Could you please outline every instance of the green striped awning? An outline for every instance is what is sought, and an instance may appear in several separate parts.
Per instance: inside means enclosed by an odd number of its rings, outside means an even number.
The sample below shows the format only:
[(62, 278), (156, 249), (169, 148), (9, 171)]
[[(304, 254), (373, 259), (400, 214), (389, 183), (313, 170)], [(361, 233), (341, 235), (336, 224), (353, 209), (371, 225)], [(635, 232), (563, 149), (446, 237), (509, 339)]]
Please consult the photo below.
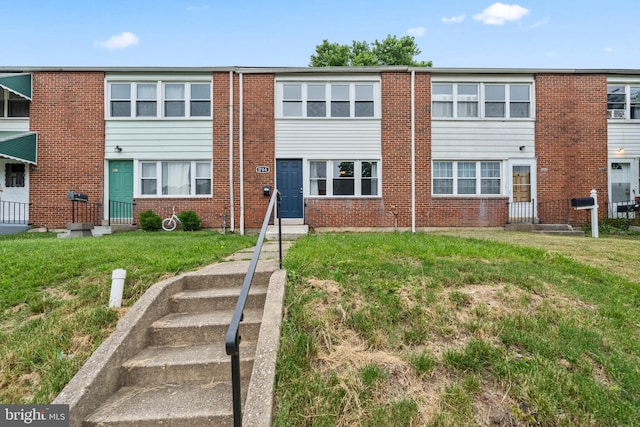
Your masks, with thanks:
[(8, 131), (0, 131), (0, 157), (3, 157), (25, 162), (35, 165), (37, 160), (37, 134), (34, 132), (22, 132), (16, 131), (12, 132)]
[(31, 74), (0, 74), (0, 87), (7, 89), (12, 92), (25, 98), (31, 100), (32, 90), (32, 81)]

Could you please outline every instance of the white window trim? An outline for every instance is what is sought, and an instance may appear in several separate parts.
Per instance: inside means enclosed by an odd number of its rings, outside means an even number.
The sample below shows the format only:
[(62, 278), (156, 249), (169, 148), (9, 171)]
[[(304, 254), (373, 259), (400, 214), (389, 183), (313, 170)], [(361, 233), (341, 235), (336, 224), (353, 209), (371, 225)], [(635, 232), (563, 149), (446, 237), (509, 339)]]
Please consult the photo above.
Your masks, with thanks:
[[(463, 160), (433, 159), (431, 166), (431, 189), (432, 197), (437, 198), (501, 198), (505, 197), (505, 187), (504, 183), (505, 177), (504, 162), (499, 160)], [(458, 177), (458, 163), (475, 163), (476, 167), (476, 174), (474, 178), (476, 182), (476, 192), (473, 194), (458, 194), (458, 178), (465, 179), (465, 177)], [(434, 179), (452, 179), (453, 188), (453, 193), (447, 194), (434, 193)], [(481, 163), (499, 163), (500, 178), (481, 177)], [(482, 183), (482, 179), (499, 179), (500, 194), (485, 194), (481, 193)], [(440, 177), (435, 177), (433, 164), (438, 162), (452, 163), (452, 178)]]
[[(442, 84), (448, 84), (453, 85), (452, 93), (453, 99), (453, 117), (437, 117), (432, 115), (432, 121), (460, 120), (471, 121), (502, 121), (506, 120), (511, 121), (535, 121), (535, 83), (532, 78), (528, 78), (490, 79), (480, 79), (474, 77), (446, 78), (448, 79), (435, 78), (431, 81), (431, 93), (433, 94), (433, 85)], [(457, 88), (457, 84), (476, 84), (479, 86), (478, 91), (478, 117), (457, 117), (457, 105), (458, 101)], [(505, 117), (485, 117), (485, 85), (505, 85)], [(529, 117), (510, 117), (510, 85), (526, 85), (530, 86), (529, 101), (530, 108)], [(431, 108), (433, 107), (433, 102), (437, 102), (432, 95)]]
[[(304, 183), (304, 197), (313, 198), (329, 199), (336, 198), (348, 198), (352, 199), (359, 198), (373, 199), (378, 198), (382, 198), (382, 161), (379, 159), (360, 159), (356, 160), (352, 159), (318, 159), (314, 158), (305, 160)], [(334, 195), (333, 192), (333, 162), (354, 162), (354, 195)], [(312, 195), (310, 185), (311, 181), (310, 170), (310, 162), (325, 162), (326, 169), (326, 195)], [(377, 162), (377, 195), (362, 195), (362, 180), (361, 171), (363, 162)], [(359, 171), (356, 175), (355, 171)]]
[[(134, 187), (134, 197), (138, 198), (151, 199), (164, 198), (162, 199), (185, 198), (211, 198), (213, 195), (213, 172), (212, 168), (213, 162), (210, 160), (136, 160), (134, 163), (134, 174), (135, 178)], [(166, 195), (162, 194), (162, 163), (170, 163), (173, 162), (190, 162), (190, 182), (191, 194), (187, 195)], [(142, 194), (142, 163), (156, 163), (156, 194)], [(196, 179), (204, 178), (196, 176), (197, 167), (196, 166), (197, 163), (208, 163), (210, 167), (210, 177), (204, 177), (210, 179), (211, 183), (209, 194), (195, 194), (196, 190)]]
[[(137, 121), (150, 120), (211, 120), (213, 116), (213, 82), (211, 79), (207, 80), (185, 80), (184, 78), (180, 80), (147, 80), (117, 79), (109, 78), (105, 80), (105, 120), (133, 120)], [(177, 116), (165, 117), (165, 105), (164, 88), (165, 84), (185, 84), (185, 116)], [(137, 84), (156, 84), (156, 116), (136, 116), (137, 92)], [(131, 109), (130, 116), (111, 116), (111, 90), (112, 84), (130, 84), (130, 97)], [(191, 84), (209, 84), (210, 88), (210, 112), (208, 116), (190, 116), (191, 100)], [(194, 101), (202, 101), (202, 99), (194, 99)]]
[[(276, 119), (297, 120), (380, 120), (382, 108), (381, 105), (381, 87), (379, 78), (364, 77), (364, 78), (333, 77), (329, 79), (317, 77), (318, 78), (309, 77), (304, 79), (300, 79), (280, 78), (276, 79), (276, 102), (275, 109)], [(331, 117), (331, 84), (349, 84), (349, 89), (350, 117)], [(312, 85), (325, 84), (325, 96), (326, 108), (325, 117), (307, 117), (307, 85)], [(283, 116), (283, 110), (284, 94), (283, 88), (285, 84), (298, 84), (302, 85), (302, 116)], [(355, 85), (371, 84), (373, 87), (373, 100), (374, 107), (373, 116), (369, 117), (359, 117), (355, 116)]]

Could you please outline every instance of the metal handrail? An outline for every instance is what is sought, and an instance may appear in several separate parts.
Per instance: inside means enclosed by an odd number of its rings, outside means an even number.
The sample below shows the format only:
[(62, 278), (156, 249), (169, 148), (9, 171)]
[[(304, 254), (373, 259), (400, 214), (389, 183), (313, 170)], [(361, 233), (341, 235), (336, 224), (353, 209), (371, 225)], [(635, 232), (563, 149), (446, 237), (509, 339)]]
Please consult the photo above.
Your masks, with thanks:
[(251, 283), (253, 279), (267, 229), (269, 224), (269, 220), (277, 200), (277, 209), (279, 241), (279, 267), (282, 268), (282, 225), (280, 212), (281, 202), (281, 193), (276, 189), (271, 198), (251, 261), (243, 283), (237, 303), (226, 336), (226, 353), (231, 357), (234, 427), (242, 427), (242, 421), (241, 384), (240, 367), (240, 359), (239, 350), (241, 337), (239, 335), (239, 327), (243, 317), (243, 313), (246, 303)]

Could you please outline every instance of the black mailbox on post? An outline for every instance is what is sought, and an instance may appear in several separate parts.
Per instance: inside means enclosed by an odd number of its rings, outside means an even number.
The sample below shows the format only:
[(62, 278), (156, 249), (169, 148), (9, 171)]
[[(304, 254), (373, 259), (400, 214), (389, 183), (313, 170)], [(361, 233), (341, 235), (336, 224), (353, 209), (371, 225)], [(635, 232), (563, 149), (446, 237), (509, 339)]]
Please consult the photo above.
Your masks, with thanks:
[(88, 195), (86, 194), (77, 193), (70, 190), (67, 194), (67, 200), (71, 201), (88, 202)]
[(585, 197), (581, 198), (572, 198), (571, 201), (571, 206), (575, 209), (590, 209), (594, 207), (595, 207), (595, 201), (593, 197)]

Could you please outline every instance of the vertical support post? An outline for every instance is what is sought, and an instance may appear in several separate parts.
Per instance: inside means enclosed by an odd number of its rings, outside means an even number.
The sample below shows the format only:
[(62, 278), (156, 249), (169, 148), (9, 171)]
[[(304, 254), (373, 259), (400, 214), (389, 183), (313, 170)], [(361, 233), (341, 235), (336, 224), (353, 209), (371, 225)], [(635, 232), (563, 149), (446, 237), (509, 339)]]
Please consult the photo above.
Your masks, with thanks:
[(279, 242), (279, 268), (282, 269), (282, 228), (281, 205), (281, 193), (277, 190), (276, 189), (277, 195), (277, 207), (276, 211), (277, 211), (278, 222)]
[(594, 205), (591, 211), (591, 221), (592, 233), (592, 237), (597, 238), (599, 237), (598, 213), (598, 208), (597, 191), (593, 188), (590, 193), (590, 197), (594, 198)]
[(234, 427), (242, 427), (242, 410), (241, 391), (240, 368), (240, 358), (239, 353), (231, 355), (232, 384), (233, 401)]

